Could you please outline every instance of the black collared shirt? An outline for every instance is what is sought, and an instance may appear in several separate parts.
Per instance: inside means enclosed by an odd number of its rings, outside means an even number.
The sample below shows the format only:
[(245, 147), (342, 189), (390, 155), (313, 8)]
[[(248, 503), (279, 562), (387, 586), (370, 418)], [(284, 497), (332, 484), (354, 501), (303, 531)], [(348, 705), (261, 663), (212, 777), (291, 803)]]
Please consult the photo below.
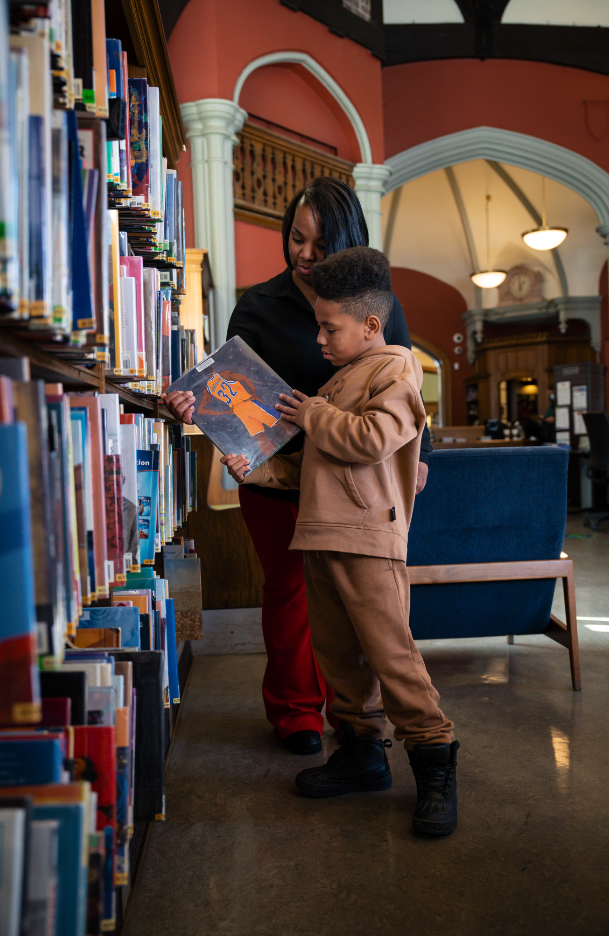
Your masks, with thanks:
[[(322, 357), (317, 341), (318, 329), (313, 308), (292, 278), (292, 271), (287, 267), (282, 273), (268, 281), (250, 288), (237, 303), (230, 320), (226, 340), (238, 335), (292, 388), (299, 390), (308, 396), (313, 396), (335, 374), (336, 368)], [(384, 334), (387, 344), (411, 347), (409, 332), (401, 305), (394, 294), (394, 304)], [(262, 489), (252, 485), (249, 489), (285, 500), (298, 501), (298, 492), (284, 492)], [(431, 451), (429, 432), (425, 427), (422, 439), (421, 460), (426, 462)], [(287, 453), (302, 448), (302, 436), (298, 436), (281, 451)]]

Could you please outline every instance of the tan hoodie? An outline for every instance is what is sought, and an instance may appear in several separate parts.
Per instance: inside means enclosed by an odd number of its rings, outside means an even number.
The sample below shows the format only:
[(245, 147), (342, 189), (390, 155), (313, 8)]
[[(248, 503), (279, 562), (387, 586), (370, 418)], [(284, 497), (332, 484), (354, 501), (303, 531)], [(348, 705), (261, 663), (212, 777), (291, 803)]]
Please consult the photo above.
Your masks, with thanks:
[(423, 374), (421, 366), (411, 351), (400, 346), (382, 346), (368, 351), (341, 369), (312, 397), (299, 406), (297, 421), (306, 434), (303, 452), (275, 456), (246, 477), (245, 482), (280, 489), (300, 489), (300, 508), (291, 550), (329, 550), (405, 560), (409, 526), (414, 503), (421, 436), (425, 421), (425, 413), (420, 393)]

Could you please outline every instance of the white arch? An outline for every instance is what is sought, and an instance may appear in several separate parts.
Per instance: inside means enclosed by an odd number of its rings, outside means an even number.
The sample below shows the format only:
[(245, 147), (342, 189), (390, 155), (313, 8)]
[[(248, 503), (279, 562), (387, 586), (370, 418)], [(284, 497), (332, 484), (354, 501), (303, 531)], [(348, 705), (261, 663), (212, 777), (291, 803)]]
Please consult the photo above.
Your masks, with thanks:
[(319, 63), (306, 53), (291, 51), (278, 51), (259, 57), (248, 64), (240, 74), (235, 86), (233, 98), (234, 104), (238, 105), (241, 92), (244, 84), (247, 79), (255, 70), (272, 64), (285, 63), (299, 64), (311, 72), (330, 93), (341, 107), (351, 122), (360, 148), (361, 162), (366, 163), (372, 163), (372, 153), (368, 135), (361, 117), (352, 102), (339, 85)]
[(387, 193), (419, 177), (458, 163), (479, 159), (491, 159), (520, 167), (546, 176), (572, 189), (590, 203), (599, 218), (599, 233), (606, 238), (609, 234), (609, 174), (587, 158), (566, 148), (538, 138), (502, 129), (489, 127), (478, 127), (434, 139), (401, 152), (385, 161), (391, 172), (385, 188)]

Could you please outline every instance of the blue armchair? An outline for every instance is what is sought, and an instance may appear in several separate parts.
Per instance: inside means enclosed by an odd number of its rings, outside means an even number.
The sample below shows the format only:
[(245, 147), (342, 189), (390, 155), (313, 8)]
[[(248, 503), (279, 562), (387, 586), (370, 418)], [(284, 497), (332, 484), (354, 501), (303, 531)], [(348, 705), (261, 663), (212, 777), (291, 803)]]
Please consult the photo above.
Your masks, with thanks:
[[(408, 563), (411, 588), (411, 628), (415, 639), (506, 636), (511, 644), (515, 635), (544, 634), (569, 649), (573, 690), (581, 689), (581, 685), (572, 560), (560, 558), (565, 529), (568, 452), (555, 447), (496, 448), (438, 450), (431, 455), (427, 487), (417, 496), (410, 530)], [(556, 578), (562, 578), (566, 610), (566, 625), (551, 614)]]

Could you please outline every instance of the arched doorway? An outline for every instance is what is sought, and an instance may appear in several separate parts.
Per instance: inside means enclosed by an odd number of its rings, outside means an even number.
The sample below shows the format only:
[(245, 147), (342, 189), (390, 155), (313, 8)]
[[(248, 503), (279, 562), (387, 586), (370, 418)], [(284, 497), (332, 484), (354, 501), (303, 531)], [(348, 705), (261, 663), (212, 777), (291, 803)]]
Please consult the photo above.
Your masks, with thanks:
[(415, 335), (411, 335), (411, 350), (423, 368), (423, 380), (422, 393), (426, 409), (428, 426), (439, 426), (450, 425), (452, 420), (452, 403), (451, 394), (450, 363), (444, 353), (430, 342)]

